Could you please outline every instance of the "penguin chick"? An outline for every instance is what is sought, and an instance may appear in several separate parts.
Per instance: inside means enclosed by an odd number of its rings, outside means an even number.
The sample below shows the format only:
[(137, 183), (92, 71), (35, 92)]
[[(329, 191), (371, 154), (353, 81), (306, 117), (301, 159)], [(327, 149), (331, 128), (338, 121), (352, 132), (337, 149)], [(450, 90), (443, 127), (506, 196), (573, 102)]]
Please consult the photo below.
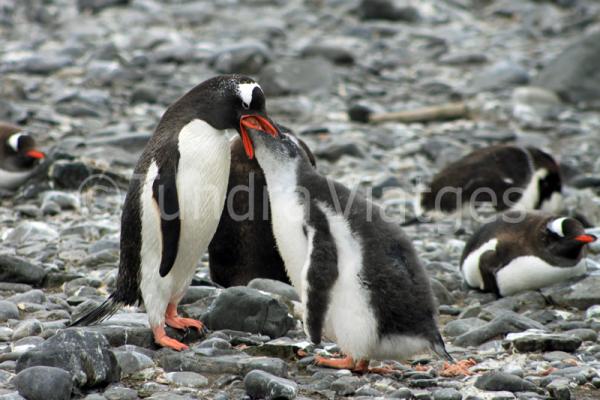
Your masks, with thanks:
[(410, 241), (396, 224), (386, 221), (382, 210), (359, 194), (317, 173), (311, 166), (306, 154), (293, 136), (283, 134), (276, 138), (257, 131), (250, 131), (257, 159), (265, 175), (272, 209), (273, 232), (291, 282), (299, 293), (304, 307), (304, 328), (311, 341), (318, 344), (323, 336), (336, 341), (347, 357), (341, 360), (317, 359), (318, 364), (332, 367), (361, 369), (369, 359), (403, 359), (425, 350), (432, 350), (439, 355), (450, 359), (436, 323), (436, 307), (428, 277), (422, 266)]
[[(209, 266), (212, 281), (224, 287), (247, 285), (253, 278), (267, 278), (281, 281), (289, 284), (290, 282), (274, 239), (271, 224), (271, 214), (265, 177), (256, 159), (249, 159), (246, 154), (240, 136), (235, 136), (231, 142), (231, 166), (225, 206), (216, 232), (209, 246)], [(314, 157), (308, 147), (302, 140), (297, 139), (309, 157), (312, 165), (315, 165)], [(279, 125), (279, 129), (293, 135), (288, 129)]]
[(11, 190), (15, 190), (27, 180), (37, 166), (40, 160), (45, 159), (45, 154), (35, 148), (35, 139), (25, 132), (20, 127), (7, 123), (0, 122), (0, 189)]
[(582, 224), (576, 219), (557, 216), (540, 212), (525, 213), (517, 211), (510, 211), (498, 216), (495, 220), (480, 227), (467, 242), (461, 258), (461, 271), (466, 282), (470, 287), (504, 296), (511, 295), (522, 291), (537, 289), (557, 283), (582, 274), (586, 271), (584, 256), (586, 245), (597, 240), (593, 235), (586, 234)]
[(178, 317), (177, 306), (191, 282), (201, 256), (205, 251), (216, 230), (223, 207), (230, 167), (230, 155), (228, 132), (237, 132), (241, 135), (248, 157), (254, 156), (249, 145), (248, 128), (259, 129), (274, 135), (278, 132), (267, 116), (264, 96), (260, 86), (250, 78), (239, 75), (223, 75), (208, 80), (196, 86), (167, 109), (138, 161), (124, 204), (121, 226), (120, 259), (116, 289), (104, 303), (76, 321), (71, 325), (86, 325), (100, 321), (115, 313), (120, 306), (144, 303), (156, 344), (179, 350), (188, 349), (186, 345), (166, 335), (165, 324), (177, 329), (193, 328), (203, 329), (201, 321)]

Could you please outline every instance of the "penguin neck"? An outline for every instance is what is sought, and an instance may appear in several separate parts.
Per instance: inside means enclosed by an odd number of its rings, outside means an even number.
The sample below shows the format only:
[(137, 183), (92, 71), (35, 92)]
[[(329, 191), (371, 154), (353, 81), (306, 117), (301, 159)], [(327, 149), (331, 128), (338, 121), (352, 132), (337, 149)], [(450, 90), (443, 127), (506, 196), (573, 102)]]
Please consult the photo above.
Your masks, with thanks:
[(276, 155), (262, 148), (256, 148), (256, 157), (263, 172), (266, 180), (270, 197), (274, 194), (281, 193), (290, 193), (296, 191), (298, 170), (298, 164), (297, 159), (280, 158)]

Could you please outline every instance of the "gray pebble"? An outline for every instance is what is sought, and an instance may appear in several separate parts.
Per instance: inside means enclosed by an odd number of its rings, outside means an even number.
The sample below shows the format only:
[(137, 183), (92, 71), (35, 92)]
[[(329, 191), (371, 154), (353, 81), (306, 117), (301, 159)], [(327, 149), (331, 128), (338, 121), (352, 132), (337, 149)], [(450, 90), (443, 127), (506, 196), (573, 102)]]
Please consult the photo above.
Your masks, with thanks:
[(298, 390), (297, 384), (293, 381), (275, 376), (260, 370), (252, 370), (244, 377), (244, 384), (247, 394), (253, 399), (264, 399), (268, 400), (275, 399), (292, 399), (296, 398)]
[(73, 387), (71, 375), (66, 371), (59, 368), (44, 366), (37, 366), (23, 370), (17, 374), (13, 381), (20, 394), (29, 400), (67, 400), (71, 398), (71, 392)]

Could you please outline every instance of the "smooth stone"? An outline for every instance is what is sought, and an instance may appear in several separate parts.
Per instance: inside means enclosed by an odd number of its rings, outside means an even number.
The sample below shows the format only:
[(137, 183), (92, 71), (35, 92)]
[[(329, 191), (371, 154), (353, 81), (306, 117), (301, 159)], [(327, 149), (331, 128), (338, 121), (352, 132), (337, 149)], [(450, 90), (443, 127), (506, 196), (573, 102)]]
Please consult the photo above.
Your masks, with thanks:
[(513, 344), (514, 348), (520, 352), (541, 352), (558, 351), (573, 352), (581, 346), (582, 340), (578, 337), (573, 335), (550, 333), (536, 331), (526, 332), (509, 334), (506, 339)]
[(20, 317), (19, 311), (17, 307), (13, 302), (2, 300), (0, 300), (0, 322), (4, 322), (10, 319), (19, 319)]
[(114, 353), (110, 350), (109, 343), (103, 335), (93, 332), (75, 329), (66, 329), (59, 332), (34, 349), (20, 356), (17, 362), (17, 372), (33, 366), (52, 366), (62, 368), (72, 374), (75, 385), (80, 388), (97, 386), (117, 381), (120, 377), (120, 370)]
[(453, 388), (446, 388), (444, 389), (440, 389), (433, 392), (433, 399), (436, 400), (462, 400), (463, 396), (459, 391)]
[(66, 210), (78, 210), (80, 207), (80, 198), (72, 194), (59, 191), (47, 191), (42, 194), (42, 204), (48, 201), (53, 202), (59, 205), (61, 209)]
[(206, 314), (202, 316), (202, 321), (204, 321), (209, 329), (214, 330), (230, 329), (254, 333), (262, 333), (274, 338), (283, 336), (287, 331), (293, 327), (294, 321), (289, 315), (287, 306), (270, 296), (253, 289), (245, 287), (231, 287), (222, 291), (213, 302)]
[(244, 386), (248, 395), (253, 399), (261, 399), (272, 400), (279, 399), (283, 400), (296, 398), (298, 391), (298, 387), (295, 382), (287, 379), (272, 375), (266, 372), (259, 370), (252, 370), (245, 375), (244, 382)]
[(200, 373), (215, 374), (222, 374), (226, 373), (237, 374), (244, 374), (252, 370), (257, 369), (279, 376), (287, 376), (287, 366), (286, 362), (277, 358), (263, 357), (249, 357), (245, 355), (228, 355), (212, 357), (199, 357), (191, 352), (175, 353), (171, 351), (166, 351), (162, 350), (157, 352), (156, 359), (158, 365), (168, 372), (181, 371), (188, 371)]
[(544, 330), (545, 328), (542, 324), (514, 312), (506, 311), (501, 314), (485, 325), (474, 329), (457, 337), (452, 344), (459, 346), (477, 346), (497, 336), (513, 332), (521, 332), (530, 329), (537, 329)]
[(168, 381), (176, 385), (181, 386), (196, 388), (204, 387), (208, 385), (208, 379), (202, 375), (194, 372), (184, 371), (182, 372), (171, 372), (166, 374), (165, 377)]
[(553, 400), (571, 400), (570, 381), (567, 379), (558, 378), (554, 380), (546, 387), (550, 395)]
[(287, 284), (276, 280), (261, 278), (255, 278), (248, 283), (247, 286), (254, 289), (259, 290), (270, 293), (279, 295), (291, 301), (300, 301), (300, 298), (297, 293), (293, 286)]
[(12, 340), (15, 341), (27, 337), (32, 336), (36, 336), (41, 334), (43, 329), (41, 323), (36, 319), (28, 319), (30, 320), (25, 320), (20, 323), (15, 327), (13, 331)]
[(478, 377), (475, 382), (475, 387), (482, 390), (491, 391), (507, 391), (514, 392), (529, 391), (536, 392), (539, 390), (537, 386), (530, 382), (516, 376), (501, 372), (490, 372)]
[(501, 61), (484, 69), (474, 77), (471, 83), (473, 90), (478, 91), (484, 91), (501, 89), (508, 86), (528, 84), (529, 80), (529, 75), (526, 69), (520, 65), (510, 61)]
[(549, 299), (551, 303), (561, 307), (572, 307), (584, 310), (592, 306), (600, 303), (600, 290), (597, 289), (600, 287), (600, 275), (591, 275), (579, 280), (566, 282), (542, 289), (542, 294)]
[(397, 4), (392, 0), (362, 0), (358, 8), (358, 12), (362, 19), (369, 20), (386, 20), (393, 21), (418, 22), (421, 18), (419, 11), (414, 7), (406, 3)]
[(454, 304), (455, 300), (453, 295), (446, 288), (440, 281), (434, 278), (430, 278), (431, 287), (434, 295), (439, 305), (447, 305)]
[(144, 354), (135, 351), (131, 351), (113, 350), (115, 356), (121, 372), (121, 377), (127, 377), (137, 372), (147, 368), (151, 368), (155, 366), (154, 362), (151, 358)]
[(322, 146), (316, 149), (314, 153), (317, 159), (323, 159), (331, 162), (335, 162), (343, 156), (349, 156), (359, 158), (364, 158), (364, 153), (356, 143), (348, 141), (336, 141)]
[(15, 377), (13, 382), (19, 393), (28, 400), (66, 400), (70, 399), (73, 386), (71, 374), (63, 369), (46, 366), (36, 366), (20, 371)]
[(138, 399), (137, 391), (129, 388), (116, 386), (115, 387), (111, 387), (104, 391), (103, 396), (108, 400), (134, 400)]
[(6, 299), (16, 304), (23, 303), (42, 304), (46, 303), (47, 299), (45, 293), (41, 290), (37, 289), (33, 289), (23, 293), (16, 294)]
[[(12, 230), (8, 234), (4, 239), (5, 243), (8, 243), (17, 246), (36, 241), (46, 242), (55, 240), (59, 237), (59, 233), (47, 224), (39, 221), (25, 221), (20, 223)], [(6, 265), (11, 265), (12, 262), (17, 266), (23, 265), (21, 259), (13, 260), (17, 257), (2, 255), (4, 256), (0, 256), (0, 262), (3, 267), (2, 270), (7, 269)], [(32, 284), (36, 284), (39, 279), (36, 273), (36, 282), (32, 282)], [(1, 274), (2, 281), (8, 281)], [(30, 264), (26, 259), (25, 261), (28, 265)], [(19, 273), (15, 271), (14, 273)]]
[(342, 396), (347, 396), (353, 394), (360, 387), (365, 383), (359, 378), (354, 376), (343, 376), (331, 383), (330, 389), (334, 391), (337, 395)]
[(596, 102), (600, 100), (600, 32), (595, 32), (579, 39), (574, 43), (567, 45), (565, 49), (549, 62), (535, 78), (532, 84), (555, 91), (564, 99), (571, 102)]
[(273, 57), (271, 50), (263, 42), (250, 42), (246, 43), (242, 43), (223, 48), (215, 55), (211, 61), (213, 68), (217, 71), (223, 73), (234, 73), (255, 74), (259, 72)]
[(107, 8), (115, 6), (126, 5), (130, 3), (130, 0), (77, 0), (77, 7), (80, 12), (86, 11), (90, 11), (96, 13), (97, 13)]
[(468, 332), (475, 328), (481, 327), (487, 324), (487, 322), (481, 319), (477, 318), (466, 318), (462, 319), (458, 319), (450, 321), (445, 325), (443, 329), (443, 333), (447, 336), (452, 337), (456, 337)]
[(41, 267), (34, 264), (23, 258), (6, 255), (0, 255), (0, 281), (6, 282), (32, 284), (33, 285), (40, 285), (46, 276), (46, 271)]

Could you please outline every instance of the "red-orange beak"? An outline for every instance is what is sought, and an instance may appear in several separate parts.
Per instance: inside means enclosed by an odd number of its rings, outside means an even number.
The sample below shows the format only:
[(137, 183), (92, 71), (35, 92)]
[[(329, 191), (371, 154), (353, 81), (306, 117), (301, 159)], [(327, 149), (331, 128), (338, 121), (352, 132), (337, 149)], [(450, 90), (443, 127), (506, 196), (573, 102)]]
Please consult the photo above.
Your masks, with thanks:
[(45, 158), (45, 154), (43, 152), (35, 150), (30, 150), (25, 153), (25, 155), (28, 157), (36, 159), (41, 159)]
[(254, 153), (252, 141), (246, 129), (252, 129), (261, 131), (269, 134), (275, 137), (279, 136), (279, 132), (267, 118), (256, 114), (250, 114), (248, 115), (243, 115), (240, 119), (240, 131), (245, 151), (249, 159), (253, 159)]
[(575, 237), (574, 239), (577, 241), (587, 244), (587, 243), (591, 243), (595, 241), (596, 241), (597, 238), (595, 236), (587, 234), (583, 234), (585, 235), (580, 235)]

